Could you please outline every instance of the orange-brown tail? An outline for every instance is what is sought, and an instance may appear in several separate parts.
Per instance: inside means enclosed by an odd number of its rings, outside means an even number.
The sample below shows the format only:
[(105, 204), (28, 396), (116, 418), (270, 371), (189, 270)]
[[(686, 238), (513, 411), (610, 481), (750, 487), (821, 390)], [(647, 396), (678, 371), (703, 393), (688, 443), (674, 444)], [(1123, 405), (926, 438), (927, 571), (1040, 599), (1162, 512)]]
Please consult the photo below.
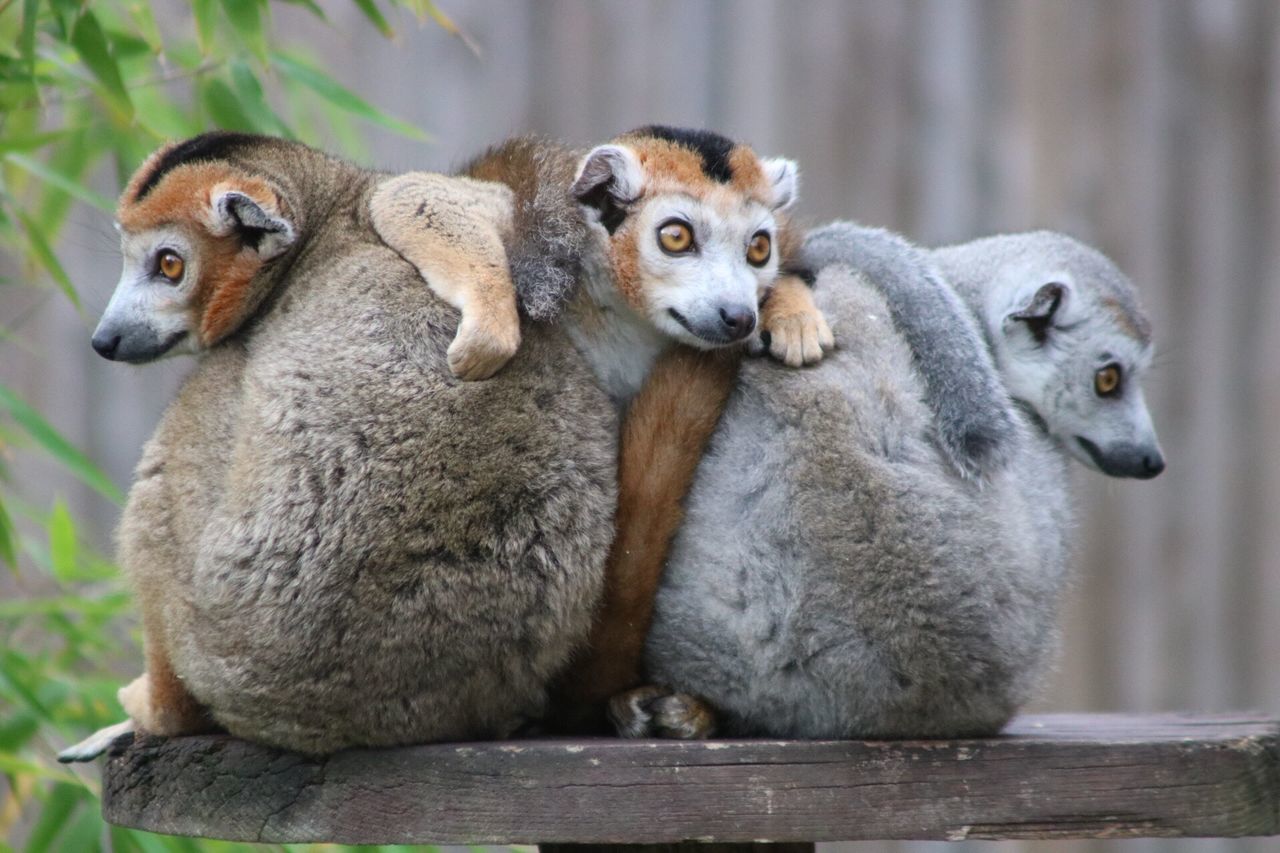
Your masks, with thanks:
[(557, 728), (577, 730), (601, 728), (604, 722), (604, 705), (611, 696), (641, 683), (641, 657), (669, 545), (683, 518), (683, 503), (698, 465), (734, 385), (741, 357), (739, 351), (702, 352), (678, 346), (657, 361), (646, 383), (627, 410), (619, 450), (619, 490), (615, 537), (606, 566), (605, 593), (585, 655), (562, 678), (553, 704), (552, 723)]

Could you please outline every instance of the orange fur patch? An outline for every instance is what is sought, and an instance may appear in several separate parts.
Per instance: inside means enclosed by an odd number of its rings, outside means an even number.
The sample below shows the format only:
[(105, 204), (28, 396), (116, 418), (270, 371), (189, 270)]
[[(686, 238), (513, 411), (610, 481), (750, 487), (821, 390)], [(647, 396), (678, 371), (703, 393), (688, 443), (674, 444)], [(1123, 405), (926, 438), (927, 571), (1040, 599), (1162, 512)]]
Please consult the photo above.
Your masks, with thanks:
[(233, 332), (245, 318), (252, 282), (262, 264), (258, 255), (250, 249), (241, 247), (232, 236), (211, 241), (210, 251), (202, 259), (202, 268), (208, 263), (209, 269), (201, 278), (194, 296), (193, 305), (199, 315), (199, 337), (202, 346), (210, 346)]
[(644, 235), (636, 234), (635, 219), (629, 217), (610, 239), (611, 243), (610, 257), (615, 285), (619, 292), (630, 306), (637, 311), (643, 313), (645, 309), (644, 288), (639, 267), (639, 247), (638, 240), (643, 239)]
[(737, 350), (702, 352), (678, 346), (661, 357), (627, 411), (619, 451), (619, 487), (615, 537), (606, 566), (605, 590), (586, 656), (563, 677), (556, 701), (556, 717), (570, 729), (599, 714), (607, 698), (640, 683), (642, 652), (670, 544), (684, 516), (683, 502), (697, 467), (735, 383), (741, 355)]
[(157, 638), (148, 636), (146, 644), (146, 674), (149, 690), (148, 694), (151, 716), (163, 730), (162, 735), (171, 736), (206, 732), (217, 729), (206, 709), (192, 696), (179, 676), (174, 672), (166, 650), (157, 643)]
[(740, 192), (768, 207), (770, 203), (771, 187), (766, 179), (761, 160), (749, 146), (738, 145), (731, 152), (728, 158), (732, 177), (731, 184)]

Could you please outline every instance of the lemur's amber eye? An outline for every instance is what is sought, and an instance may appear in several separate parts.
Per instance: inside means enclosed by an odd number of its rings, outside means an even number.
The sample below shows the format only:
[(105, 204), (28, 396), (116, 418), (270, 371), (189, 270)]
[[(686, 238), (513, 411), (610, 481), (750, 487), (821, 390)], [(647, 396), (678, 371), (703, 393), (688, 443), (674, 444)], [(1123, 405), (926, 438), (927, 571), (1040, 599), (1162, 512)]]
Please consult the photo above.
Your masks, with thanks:
[(667, 254), (683, 254), (692, 250), (694, 246), (692, 226), (681, 220), (673, 219), (665, 222), (657, 228), (657, 235), (660, 246)]
[(771, 239), (768, 233), (760, 231), (753, 236), (748, 246), (747, 253), (747, 259), (750, 264), (759, 267), (767, 263), (771, 255)]
[(162, 275), (171, 282), (176, 283), (182, 278), (185, 267), (182, 257), (170, 250), (165, 250), (159, 256), (157, 268)]
[(1114, 396), (1119, 391), (1122, 379), (1122, 372), (1120, 366), (1116, 364), (1110, 364), (1098, 370), (1095, 375), (1095, 390), (1098, 395), (1104, 397)]

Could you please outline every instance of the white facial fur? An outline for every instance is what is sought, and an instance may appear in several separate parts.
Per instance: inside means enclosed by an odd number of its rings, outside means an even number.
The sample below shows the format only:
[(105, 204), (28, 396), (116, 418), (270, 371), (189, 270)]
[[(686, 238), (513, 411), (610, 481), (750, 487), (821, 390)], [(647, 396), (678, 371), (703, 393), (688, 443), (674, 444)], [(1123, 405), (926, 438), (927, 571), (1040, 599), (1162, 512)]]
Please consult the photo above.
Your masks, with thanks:
[[(93, 336), (94, 347), (106, 357), (127, 362), (144, 362), (170, 354), (195, 351), (195, 337), (189, 305), (199, 276), (199, 259), (193, 242), (180, 228), (169, 226), (134, 234), (122, 233), (123, 268), (119, 281)], [(184, 262), (183, 276), (177, 283), (170, 282), (157, 269), (158, 257), (163, 250), (173, 250)]]
[[(1152, 345), (1135, 337), (1102, 302), (1095, 288), (1081, 287), (1067, 270), (1042, 270), (1016, 288), (1008, 289), (1000, 304), (995, 357), (1012, 396), (1027, 403), (1068, 453), (1089, 467), (1114, 476), (1150, 477), (1161, 472), (1165, 463), (1140, 383), (1152, 359)], [(1017, 316), (1034, 302), (1038, 289), (1049, 283), (1061, 285), (1061, 297), (1041, 341), (1026, 320)], [(1095, 385), (1098, 371), (1111, 365), (1120, 368), (1121, 381), (1116, 393), (1101, 395)]]
[[(624, 216), (636, 247), (638, 293), (633, 293), (630, 303), (653, 328), (669, 337), (706, 350), (740, 341), (757, 326), (759, 301), (778, 274), (777, 226), (772, 212), (790, 207), (797, 195), (798, 170), (794, 161), (778, 158), (760, 161), (772, 191), (770, 207), (748, 199), (729, 184), (699, 195), (678, 192), (646, 193), (646, 173), (636, 154), (625, 145), (610, 144), (596, 147), (582, 161), (571, 192), (582, 202), (585, 217), (603, 231), (617, 226)], [(694, 233), (691, 251), (676, 253), (663, 250), (658, 231), (664, 224), (674, 221), (686, 224)], [(747, 252), (752, 239), (763, 231), (773, 245), (768, 260), (757, 267), (748, 261)]]
[[(747, 248), (754, 235), (763, 232), (776, 244), (776, 224), (772, 213), (757, 203), (738, 201), (727, 190), (725, 203), (714, 204), (681, 194), (661, 195), (648, 200), (636, 214), (634, 224), (639, 271), (644, 283), (642, 298), (647, 319), (661, 332), (692, 346), (708, 349), (742, 340), (725, 327), (724, 315), (748, 315), (751, 329), (758, 320), (758, 304), (778, 274), (778, 254), (775, 244), (766, 263), (758, 268), (747, 261)], [(693, 231), (694, 250), (673, 255), (663, 251), (658, 236), (659, 228), (671, 219), (687, 223)]]

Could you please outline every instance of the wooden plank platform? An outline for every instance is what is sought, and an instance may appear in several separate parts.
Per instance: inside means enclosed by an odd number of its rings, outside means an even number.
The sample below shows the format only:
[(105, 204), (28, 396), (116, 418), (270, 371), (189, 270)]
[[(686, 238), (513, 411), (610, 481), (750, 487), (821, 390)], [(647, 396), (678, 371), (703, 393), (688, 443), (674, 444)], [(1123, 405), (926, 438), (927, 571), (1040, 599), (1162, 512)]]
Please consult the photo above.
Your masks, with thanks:
[(121, 739), (111, 748), (104, 772), (104, 815), (112, 823), (159, 832), (249, 841), (372, 843), (555, 843), (796, 842), (908, 839), (1236, 836), (1280, 834), (1280, 719), (1252, 715), (1214, 716), (1045, 715), (1021, 717), (998, 738), (948, 741), (810, 741), (722, 740), (701, 742), (543, 739), (350, 751), (317, 760), (223, 736)]

